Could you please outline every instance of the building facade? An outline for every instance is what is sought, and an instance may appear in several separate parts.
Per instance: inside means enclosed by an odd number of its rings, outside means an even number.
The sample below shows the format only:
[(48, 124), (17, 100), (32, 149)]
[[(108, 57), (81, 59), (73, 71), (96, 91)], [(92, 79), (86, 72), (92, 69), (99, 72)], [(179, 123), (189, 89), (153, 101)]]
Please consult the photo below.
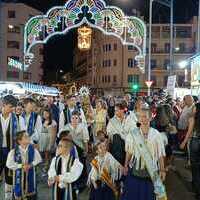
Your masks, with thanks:
[[(36, 45), (32, 50), (35, 55), (35, 58), (29, 68), (26, 71), (23, 67), (23, 62), (24, 54), (23, 56), (24, 40), (24, 27), (27, 21), (33, 16), (41, 14), (41, 12), (33, 8), (21, 3), (6, 3), (0, 2), (0, 81), (18, 81), (38, 83), (42, 81), (43, 71), (42, 67), (43, 65), (43, 45)], [(9, 60), (11, 59), (16, 61), (19, 63), (18, 67), (9, 65)]]
[[(82, 56), (81, 56), (75, 52), (75, 58), (74, 69), (85, 55), (85, 61), (83, 65), (79, 65), (79, 70), (90, 68), (90, 72), (86, 70), (85, 75), (81, 77), (87, 85), (99, 91), (104, 91), (109, 94), (113, 93), (115, 94), (125, 92), (130, 92), (134, 90), (134, 85), (138, 85), (137, 90), (146, 92), (147, 88), (145, 83), (146, 75), (141, 73), (141, 72), (137, 66), (137, 61), (134, 59), (138, 52), (133, 46), (124, 46), (119, 39), (113, 36), (108, 36), (97, 30), (93, 30), (92, 48), (86, 53), (82, 52)], [(153, 82), (152, 89), (157, 90), (161, 88), (166, 88), (168, 76), (170, 75), (169, 71), (177, 75), (177, 86), (182, 87), (188, 86), (190, 82), (190, 67), (186, 70), (180, 68), (179, 63), (183, 60), (187, 59), (193, 55), (194, 55), (196, 47), (196, 41), (197, 19), (194, 17), (190, 23), (186, 24), (174, 24), (174, 55), (172, 68), (170, 70), (170, 24), (152, 24), (152, 43), (151, 48), (152, 52), (151, 65), (151, 79)], [(148, 64), (146, 58), (146, 69)], [(148, 57), (148, 47), (147, 49), (147, 59)], [(87, 53), (90, 56), (86, 56)]]

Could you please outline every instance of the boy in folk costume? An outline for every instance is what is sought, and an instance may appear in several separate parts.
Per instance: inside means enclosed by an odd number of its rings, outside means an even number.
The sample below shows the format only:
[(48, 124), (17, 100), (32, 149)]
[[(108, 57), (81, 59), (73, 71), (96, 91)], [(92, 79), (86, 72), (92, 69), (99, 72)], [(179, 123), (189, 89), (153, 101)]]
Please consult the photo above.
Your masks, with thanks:
[(66, 105), (64, 110), (60, 113), (59, 124), (59, 132), (63, 130), (65, 125), (70, 124), (68, 123), (72, 123), (71, 122), (72, 113), (75, 111), (80, 112), (80, 118), (82, 122), (86, 125), (87, 123), (84, 112), (82, 109), (83, 108), (79, 108), (76, 103), (76, 98), (75, 96), (71, 96), (67, 98), (67, 105)]
[(51, 163), (50, 168), (48, 172), (48, 182), (49, 186), (53, 186), (53, 200), (74, 200), (77, 198), (76, 197), (73, 192), (72, 187), (72, 183), (76, 181), (80, 176), (82, 172), (83, 166), (79, 159), (74, 157), (70, 153), (73, 143), (71, 136), (68, 136), (68, 138), (62, 139), (59, 143), (57, 153), (59, 154), (55, 157), (54, 157)]
[(17, 101), (15, 97), (11, 95), (8, 95), (3, 98), (2, 104), (3, 103), (2, 111), (0, 115), (0, 176), (4, 170), (5, 178), (5, 199), (11, 199), (12, 197), (12, 171), (7, 168), (6, 166), (6, 162), (9, 151), (15, 147), (15, 140), (17, 131), (22, 130), (24, 130), (25, 126), (24, 121), (21, 117), (17, 118), (13, 111), (17, 104)]
[(42, 161), (39, 152), (34, 148), (32, 144), (30, 144), (30, 139), (26, 132), (22, 131), (17, 133), (16, 140), (17, 145), (16, 145), (15, 149), (11, 150), (8, 155), (8, 159), (7, 160), (6, 165), (9, 169), (13, 170), (13, 195), (15, 200), (35, 200), (36, 198), (36, 194), (37, 190), (36, 185), (36, 180), (35, 167)]
[(107, 146), (104, 142), (100, 142), (96, 145), (97, 149), (97, 153), (98, 155), (92, 160), (91, 164), (92, 168), (89, 175), (88, 179), (88, 183), (91, 185), (90, 200), (113, 200), (119, 197), (119, 186), (118, 188), (115, 182), (119, 180), (121, 175), (122, 167), (118, 161), (114, 159), (114, 158), (107, 150)]
[(140, 112), (138, 116), (140, 127), (135, 128), (132, 132), (130, 132), (126, 139), (126, 159), (124, 169), (124, 174), (128, 175), (126, 178), (124, 185), (125, 185), (122, 200), (132, 200), (134, 196), (135, 200), (155, 200), (157, 196), (157, 200), (166, 200), (167, 198), (165, 188), (162, 182), (165, 178), (166, 172), (164, 165), (165, 149), (163, 140), (160, 133), (156, 130), (150, 127), (151, 115), (151, 111), (147, 108), (143, 108)]
[(24, 111), (25, 111), (22, 115), (23, 118), (26, 126), (26, 130), (31, 140), (31, 144), (32, 143), (36, 145), (38, 143), (39, 139), (42, 129), (42, 121), (40, 115), (34, 112), (34, 107), (36, 102), (31, 98), (28, 98), (24, 100)]
[(86, 160), (86, 156), (88, 152), (89, 133), (87, 127), (84, 123), (81, 122), (79, 112), (75, 111), (73, 113), (72, 112), (71, 123), (66, 125), (64, 128), (64, 130), (66, 130), (70, 131), (70, 135), (72, 136), (73, 141), (76, 146), (76, 147), (80, 161), (83, 163), (84, 167), (83, 172), (81, 176), (78, 180), (77, 182), (77, 186), (79, 189), (84, 188), (87, 180), (87, 175)]

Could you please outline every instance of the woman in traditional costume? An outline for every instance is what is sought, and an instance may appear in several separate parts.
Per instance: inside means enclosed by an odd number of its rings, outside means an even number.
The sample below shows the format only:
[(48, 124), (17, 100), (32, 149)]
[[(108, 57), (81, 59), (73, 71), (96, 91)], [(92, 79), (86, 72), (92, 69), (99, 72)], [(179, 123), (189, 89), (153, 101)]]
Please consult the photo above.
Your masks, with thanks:
[(53, 158), (48, 173), (48, 182), (49, 186), (53, 186), (53, 200), (74, 200), (76, 199), (76, 195), (77, 194), (73, 193), (72, 184), (74, 182), (79, 178), (82, 172), (83, 168), (83, 166), (79, 159), (74, 157), (70, 152), (73, 145), (72, 137), (68, 136), (70, 137), (63, 139), (59, 142), (57, 153), (59, 154), (57, 156)]
[(118, 161), (107, 151), (107, 146), (104, 142), (100, 142), (96, 145), (97, 147), (97, 153), (98, 155), (92, 160), (91, 165), (92, 166), (91, 170), (89, 174), (88, 183), (89, 184), (91, 188), (90, 195), (90, 200), (115, 200), (118, 196), (119, 198), (119, 188), (115, 181), (119, 181), (120, 180), (122, 167)]
[[(126, 178), (124, 185), (124, 190), (121, 200), (132, 200), (133, 198), (137, 200), (155, 200), (156, 198), (161, 199), (167, 199), (166, 196), (165, 188), (162, 182), (165, 178), (166, 173), (164, 165), (165, 149), (162, 137), (158, 131), (150, 127), (151, 113), (149, 109), (145, 108), (140, 111), (138, 118), (141, 127), (134, 128), (132, 132), (130, 132), (126, 139), (126, 158), (124, 170), (124, 173), (129, 175)], [(129, 173), (127, 172), (129, 167)]]

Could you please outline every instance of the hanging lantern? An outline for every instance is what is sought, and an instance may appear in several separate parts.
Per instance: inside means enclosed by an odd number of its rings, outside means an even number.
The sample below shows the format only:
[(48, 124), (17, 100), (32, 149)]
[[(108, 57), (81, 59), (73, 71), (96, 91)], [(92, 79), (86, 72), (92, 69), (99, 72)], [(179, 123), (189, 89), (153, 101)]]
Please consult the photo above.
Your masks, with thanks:
[(91, 42), (92, 30), (91, 28), (86, 26), (81, 26), (83, 27), (78, 28), (78, 47), (79, 49), (84, 51), (85, 50), (89, 50), (91, 47)]

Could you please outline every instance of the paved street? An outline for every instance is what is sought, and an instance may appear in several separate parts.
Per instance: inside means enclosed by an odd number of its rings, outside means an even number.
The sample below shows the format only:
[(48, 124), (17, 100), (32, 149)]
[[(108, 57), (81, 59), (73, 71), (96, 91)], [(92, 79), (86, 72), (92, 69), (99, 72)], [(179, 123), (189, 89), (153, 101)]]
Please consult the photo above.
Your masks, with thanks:
[[(184, 167), (185, 161), (181, 158), (176, 158), (175, 162), (177, 170), (175, 171), (170, 171), (168, 174), (166, 181), (166, 185), (167, 189), (168, 197), (169, 200), (183, 200), (181, 199), (188, 200), (195, 200), (193, 193), (192, 195), (192, 190), (191, 185), (189, 181), (191, 180), (191, 175), (190, 171), (185, 169)], [(45, 179), (41, 178), (38, 189), (38, 200), (47, 200), (51, 199), (51, 189), (49, 189), (45, 183)], [(88, 198), (88, 189), (81, 193), (80, 195), (80, 199), (78, 200), (87, 200)], [(3, 194), (2, 184), (0, 190), (0, 194)], [(5, 200), (1, 198), (0, 198), (0, 200)]]

